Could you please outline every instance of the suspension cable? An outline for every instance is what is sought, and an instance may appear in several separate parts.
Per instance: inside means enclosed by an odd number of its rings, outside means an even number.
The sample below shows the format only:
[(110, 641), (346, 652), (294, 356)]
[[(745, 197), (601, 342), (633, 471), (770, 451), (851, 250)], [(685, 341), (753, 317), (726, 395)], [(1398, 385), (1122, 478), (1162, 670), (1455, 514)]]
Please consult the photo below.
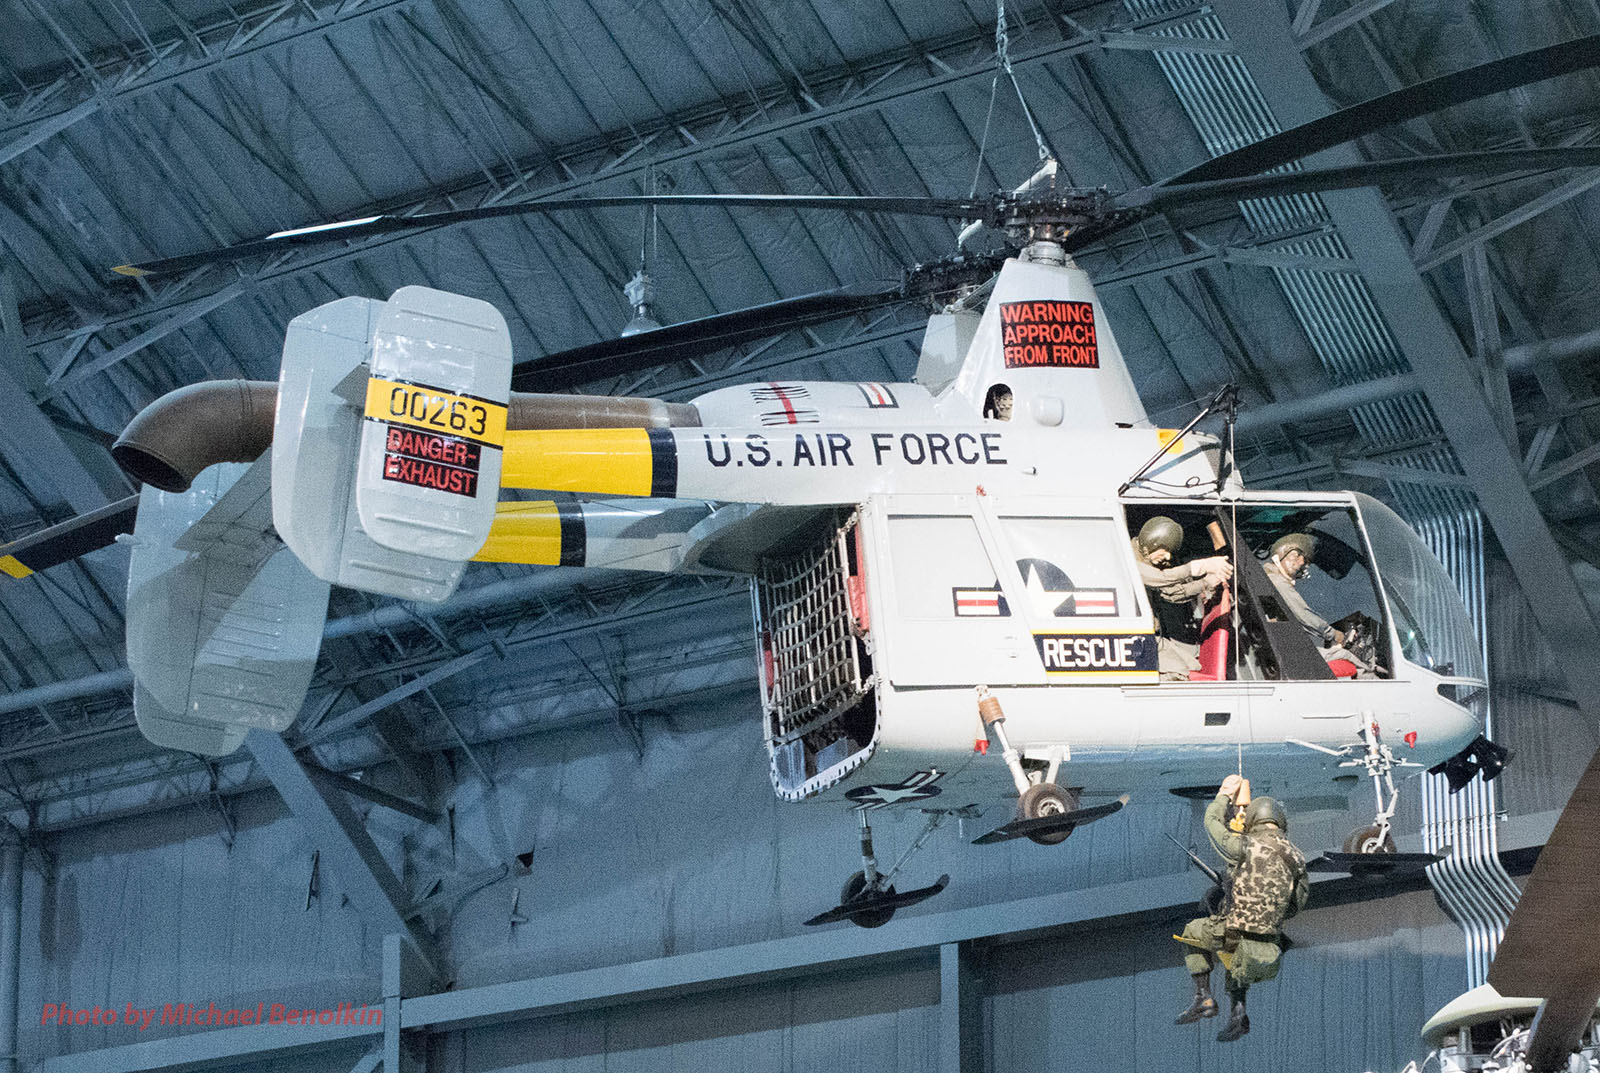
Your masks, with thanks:
[(1015, 74), (1009, 55), (1009, 40), (1005, 10), (1005, 0), (997, 0), (996, 52), (998, 65), (1010, 80), (1016, 93), (1023, 113), (1035, 138), (1038, 155), (1040, 162), (1051, 159), (1052, 155), (1046, 144)]

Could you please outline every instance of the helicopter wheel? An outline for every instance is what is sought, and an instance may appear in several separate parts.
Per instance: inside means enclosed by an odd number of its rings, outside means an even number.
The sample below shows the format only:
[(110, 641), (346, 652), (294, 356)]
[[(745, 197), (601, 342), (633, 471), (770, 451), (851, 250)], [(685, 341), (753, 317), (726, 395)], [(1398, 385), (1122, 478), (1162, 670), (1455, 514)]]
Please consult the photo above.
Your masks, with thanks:
[[(1030, 786), (1021, 796), (1018, 806), (1018, 819), (1035, 819), (1077, 811), (1079, 804), (1078, 794), (1064, 789), (1053, 783), (1037, 783)], [(1076, 827), (1068, 827), (1061, 830), (1026, 835), (1030, 840), (1042, 845), (1052, 845), (1059, 844), (1072, 834)]]
[(1396, 845), (1391, 835), (1385, 834), (1379, 842), (1380, 828), (1375, 824), (1352, 831), (1343, 844), (1342, 852), (1352, 854), (1391, 854), (1396, 852)]
[[(864, 928), (875, 928), (884, 925), (894, 916), (895, 908), (868, 909), (852, 914), (849, 918), (852, 923)], [(845, 906), (862, 895), (866, 888), (866, 880), (864, 871), (857, 871), (846, 880), (841, 892), (840, 905)], [(892, 895), (897, 893), (892, 883), (882, 893)]]

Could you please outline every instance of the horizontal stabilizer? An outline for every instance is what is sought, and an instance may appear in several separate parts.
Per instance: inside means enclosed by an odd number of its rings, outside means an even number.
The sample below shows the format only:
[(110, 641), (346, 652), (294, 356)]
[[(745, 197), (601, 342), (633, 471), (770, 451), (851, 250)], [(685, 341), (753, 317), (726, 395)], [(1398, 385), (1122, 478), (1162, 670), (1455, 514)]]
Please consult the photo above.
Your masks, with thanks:
[(329, 585), (313, 576), (278, 539), (272, 528), (266, 456), (250, 466), (228, 463), (208, 467), (185, 493), (164, 493), (148, 485), (141, 494), (130, 569), (126, 619), (128, 664), (135, 678), (135, 716), (142, 733), (158, 745), (214, 756), (233, 751), (252, 727), (282, 732), (298, 714), (314, 669), (327, 609)]

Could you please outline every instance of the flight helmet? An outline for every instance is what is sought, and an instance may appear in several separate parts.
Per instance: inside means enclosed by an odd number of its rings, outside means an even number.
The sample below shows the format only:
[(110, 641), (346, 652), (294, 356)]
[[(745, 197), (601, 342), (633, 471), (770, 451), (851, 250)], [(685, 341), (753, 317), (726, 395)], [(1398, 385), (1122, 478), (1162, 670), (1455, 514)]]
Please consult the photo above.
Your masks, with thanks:
[(1159, 549), (1166, 550), (1169, 554), (1176, 555), (1184, 540), (1184, 532), (1180, 524), (1167, 516), (1157, 516), (1151, 518), (1142, 525), (1137, 538), (1141, 549), (1147, 553)]
[(1310, 561), (1317, 557), (1317, 541), (1305, 533), (1291, 533), (1286, 536), (1281, 536), (1272, 543), (1272, 560), (1279, 561), (1285, 553), (1298, 552), (1307, 557), (1294, 574), (1294, 578), (1306, 577), (1310, 570)]
[(1285, 535), (1273, 543), (1270, 550), (1270, 557), (1276, 559), (1290, 550), (1298, 550), (1303, 554), (1308, 563), (1313, 560), (1315, 556), (1316, 544), (1314, 538), (1305, 533), (1296, 532)]
[(1287, 817), (1282, 805), (1273, 798), (1268, 796), (1254, 798), (1246, 809), (1244, 819), (1246, 832), (1251, 831), (1259, 826), (1267, 824), (1275, 824), (1280, 831), (1287, 832)]

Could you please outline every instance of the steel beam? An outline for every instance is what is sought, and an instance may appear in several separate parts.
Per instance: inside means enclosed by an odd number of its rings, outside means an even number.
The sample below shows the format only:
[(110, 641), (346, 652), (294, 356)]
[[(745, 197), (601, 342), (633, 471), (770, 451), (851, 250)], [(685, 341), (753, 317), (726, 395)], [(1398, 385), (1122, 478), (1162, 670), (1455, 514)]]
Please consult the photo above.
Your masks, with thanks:
[(362, 820), (339, 794), (323, 794), (316, 780), (278, 734), (257, 729), (248, 734), (245, 745), (296, 817), (306, 826), (311, 842), (320, 849), (353, 902), (384, 932), (404, 935), (422, 960), (438, 975), (441, 964), (431, 936), (420, 923), (406, 920), (410, 909), (407, 893), (366, 830)]
[[(598, 184), (640, 180), (657, 171), (730, 151), (804, 134), (814, 129), (865, 116), (928, 93), (946, 92), (993, 78), (993, 58), (987, 52), (960, 65), (925, 63), (938, 55), (970, 52), (992, 39), (992, 30), (983, 30), (917, 43), (898, 51), (806, 75), (819, 94), (835, 94), (832, 104), (792, 97), (788, 83), (760, 88), (742, 112), (721, 103), (715, 108), (700, 106), (665, 115), (650, 124), (555, 148), (519, 163), (516, 173), (442, 189), (420, 191), (404, 199), (404, 208), (391, 199), (382, 210), (401, 216), (439, 203), (488, 205), (574, 196)], [(259, 272), (257, 283), (277, 282), (394, 244), (424, 240), (431, 230), (383, 236), (331, 254), (297, 256)], [(1192, 2), (1171, 12), (1127, 23), (1117, 40), (1125, 46), (1146, 34), (1148, 48), (1185, 52), (1197, 43), (1192, 39), (1153, 32), (1205, 13), (1206, 5)], [(1103, 50), (1095, 31), (1011, 55), (1013, 68), (1022, 69)], [(647, 157), (636, 151), (644, 142), (663, 135), (675, 136), (682, 144)], [(915, 61), (940, 73), (897, 83), (892, 77)], [(81, 329), (44, 332), (27, 341), (30, 349), (47, 345)], [(148, 319), (150, 306), (162, 305), (159, 299), (117, 319)], [(345, 215), (353, 217), (377, 210), (354, 208)], [(181, 281), (164, 290), (185, 290)], [(616, 144), (625, 143), (630, 147), (618, 154)]]
[(436, 823), (440, 817), (440, 812), (360, 780), (302, 760), (302, 764), (313, 779), (325, 788), (345, 792), (372, 802), (385, 808), (411, 816), (426, 823)]
[(117, 1047), (57, 1055), (44, 1060), (39, 1073), (183, 1073), (210, 1068), (231, 1069), (247, 1063), (286, 1060), (293, 1057), (383, 1038), (384, 1024), (347, 1026), (309, 1026), (262, 1025), (193, 1033)]
[[(1421, 382), (1437, 420), (1466, 475), (1472, 479), (1480, 507), (1491, 524), (1546, 639), (1591, 724), (1600, 724), (1600, 665), (1592, 656), (1600, 647), (1600, 630), (1529, 488), (1518, 460), (1502, 437), (1488, 433), (1498, 426), (1466, 352), (1411, 260), (1410, 247), (1378, 191), (1367, 189), (1323, 194), (1327, 210), (1370, 286), (1372, 297)], [(1280, 124), (1287, 128), (1319, 117), (1331, 111), (1304, 60), (1280, 0), (1222, 0), (1216, 10)], [(1317, 156), (1321, 163), (1360, 162), (1354, 147), (1345, 146)]]
[(301, 743), (309, 746), (356, 725), (375, 713), (477, 664), (496, 652), (493, 646), (487, 645), (455, 658), (388, 691), (354, 708), (323, 720)]
[(1472, 490), (1474, 486), (1471, 478), (1451, 473), (1363, 460), (1342, 460), (1336, 463), (1339, 470), (1353, 475), (1370, 477), (1395, 483), (1415, 484), (1424, 486)]
[[(187, 27), (159, 41), (133, 46), (123, 42), (112, 49), (118, 56), (130, 56), (96, 79), (81, 69), (74, 85), (61, 86), (59, 80), (48, 87), (51, 96), (86, 95), (80, 102), (53, 113), (29, 105), (41, 95), (36, 93), (13, 109), (14, 121), (0, 125), (0, 139), (10, 139), (0, 150), (0, 165), (113, 102), (132, 100), (165, 86), (181, 84), (196, 77), (217, 76), (225, 64), (249, 54), (320, 36), (339, 26), (394, 9), (413, 6), (418, 0), (357, 0), (353, 3), (330, 3), (320, 13), (312, 4), (276, 2), (258, 5), (251, 11), (198, 28)], [(293, 22), (308, 16), (303, 25), (263, 38), (263, 31), (283, 21), (286, 13)]]
[(944, 943), (939, 946), (940, 962), (940, 1003), (939, 1070), (943, 1073), (981, 1073), (983, 1066), (981, 1042), (982, 1012), (982, 994), (964, 943)]
[(64, 363), (52, 373), (45, 386), (35, 397), (41, 403), (61, 395), (172, 333), (181, 329), (245, 293), (246, 288), (244, 282), (236, 282), (212, 294), (183, 306), (162, 321), (105, 353), (64, 379), (69, 367)]
[[(101, 486), (51, 420), (39, 408), (26, 380), (26, 371), (33, 368), (33, 359), (26, 351), (17, 302), (13, 271), (8, 260), (0, 260), (0, 395), (8, 399), (6, 419), (0, 422), (0, 453), (16, 473), (28, 475), (31, 495), (45, 504), (62, 498), (78, 513), (87, 513), (112, 501), (111, 491)], [(125, 482), (116, 495), (117, 499), (129, 489)]]
[[(1371, 16), (1390, 4), (1395, 0), (1359, 0), (1347, 9), (1296, 34), (1299, 48), (1307, 49), (1325, 40), (1329, 37)], [(1299, 23), (1302, 16), (1298, 13), (1294, 22)]]

